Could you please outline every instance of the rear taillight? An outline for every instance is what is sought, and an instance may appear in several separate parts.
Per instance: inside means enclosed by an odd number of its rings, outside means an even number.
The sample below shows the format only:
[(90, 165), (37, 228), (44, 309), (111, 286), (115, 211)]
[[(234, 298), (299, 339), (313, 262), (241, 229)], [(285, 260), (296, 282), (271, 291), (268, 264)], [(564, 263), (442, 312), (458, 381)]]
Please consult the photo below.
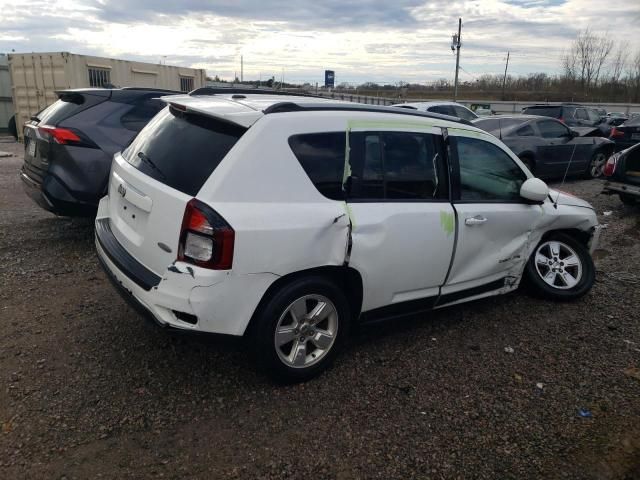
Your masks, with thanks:
[(613, 127), (610, 132), (609, 138), (620, 138), (624, 137), (624, 132), (619, 129), (615, 127)]
[(232, 266), (235, 237), (235, 233), (233, 229), (220, 215), (207, 205), (193, 198), (186, 206), (182, 224), (178, 254), (178, 260), (193, 264), (201, 267), (218, 270), (229, 270)]
[(50, 139), (59, 144), (71, 144), (80, 143), (83, 141), (81, 139), (76, 133), (69, 129), (61, 128), (50, 126), (39, 126), (38, 129), (39, 133), (45, 138)]
[(606, 176), (611, 176), (614, 174), (617, 164), (619, 158), (619, 154), (615, 154), (610, 157), (609, 158), (606, 163), (603, 170), (603, 175)]

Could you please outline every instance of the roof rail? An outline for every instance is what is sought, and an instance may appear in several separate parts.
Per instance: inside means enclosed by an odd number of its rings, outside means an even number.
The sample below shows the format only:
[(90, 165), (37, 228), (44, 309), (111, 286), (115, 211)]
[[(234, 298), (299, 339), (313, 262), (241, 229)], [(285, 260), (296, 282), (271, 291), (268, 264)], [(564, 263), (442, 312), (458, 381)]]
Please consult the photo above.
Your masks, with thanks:
[(456, 117), (430, 112), (425, 112), (403, 108), (350, 103), (310, 103), (281, 102), (271, 105), (262, 111), (266, 114), (306, 111), (343, 111), (360, 112), (389, 113), (408, 116), (439, 119), (467, 125), (474, 125), (469, 121)]
[(218, 87), (201, 87), (189, 92), (189, 96), (200, 95), (233, 94), (241, 95), (246, 94), (278, 95), (320, 98), (325, 98), (313, 94), (288, 92), (280, 90), (272, 90), (253, 88)]
[(117, 87), (112, 88), (115, 89), (123, 90), (136, 91), (145, 91), (164, 92), (168, 93), (177, 94), (184, 93), (179, 91), (174, 90), (166, 89), (151, 87), (123, 87), (119, 88)]

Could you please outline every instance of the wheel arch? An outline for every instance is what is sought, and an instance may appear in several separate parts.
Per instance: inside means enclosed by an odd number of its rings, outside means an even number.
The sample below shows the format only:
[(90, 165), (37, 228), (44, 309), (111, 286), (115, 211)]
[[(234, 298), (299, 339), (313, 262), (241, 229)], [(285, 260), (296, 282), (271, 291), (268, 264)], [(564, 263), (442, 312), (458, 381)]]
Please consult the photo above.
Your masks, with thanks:
[(568, 228), (564, 229), (560, 229), (550, 230), (544, 233), (540, 240), (539, 244), (544, 241), (551, 236), (555, 234), (564, 234), (569, 236), (573, 238), (583, 245), (588, 248), (590, 240), (592, 236), (592, 232), (588, 231), (581, 230), (576, 228)]
[(605, 154), (606, 159), (608, 159), (615, 151), (615, 144), (613, 143), (604, 143), (597, 145), (595, 149), (594, 147), (593, 154), (591, 155), (594, 155), (601, 152)]
[(265, 304), (279, 289), (295, 280), (305, 277), (322, 277), (336, 283), (342, 289), (346, 296), (351, 310), (351, 316), (353, 320), (357, 319), (361, 312), (363, 297), (363, 286), (362, 277), (358, 270), (348, 266), (332, 266), (326, 265), (289, 273), (275, 280), (267, 289), (256, 307), (244, 333), (245, 336), (249, 335), (256, 323), (255, 319)]

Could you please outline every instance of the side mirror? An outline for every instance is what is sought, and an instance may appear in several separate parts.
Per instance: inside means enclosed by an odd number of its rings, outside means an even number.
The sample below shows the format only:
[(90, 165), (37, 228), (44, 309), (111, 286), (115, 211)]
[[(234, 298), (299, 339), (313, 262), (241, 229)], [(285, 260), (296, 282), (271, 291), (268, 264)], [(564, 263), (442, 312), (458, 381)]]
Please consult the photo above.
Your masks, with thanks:
[(545, 182), (537, 178), (529, 178), (521, 185), (520, 192), (520, 196), (528, 200), (535, 202), (542, 202), (548, 197), (549, 193), (549, 189)]

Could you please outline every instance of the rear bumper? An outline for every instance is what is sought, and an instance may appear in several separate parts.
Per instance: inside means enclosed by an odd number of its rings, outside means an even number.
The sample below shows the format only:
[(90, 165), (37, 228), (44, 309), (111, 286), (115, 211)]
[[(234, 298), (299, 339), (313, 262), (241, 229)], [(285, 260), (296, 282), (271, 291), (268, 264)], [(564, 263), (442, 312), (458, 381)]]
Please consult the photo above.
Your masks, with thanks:
[(279, 276), (270, 273), (236, 274), (231, 271), (214, 271), (175, 261), (162, 272), (153, 272), (136, 260), (118, 241), (109, 228), (108, 196), (100, 202), (96, 223), (96, 248), (100, 263), (119, 292), (141, 313), (152, 318), (157, 324), (184, 330), (240, 336), (243, 335), (257, 306), (267, 289)]
[(608, 194), (623, 194), (636, 197), (640, 197), (640, 186), (637, 186), (620, 182), (606, 181), (603, 186), (603, 193)]
[(51, 175), (45, 175), (41, 184), (38, 180), (31, 177), (23, 169), (20, 173), (24, 191), (37, 205), (46, 210), (58, 215), (65, 216), (95, 216), (97, 209), (97, 204), (84, 202), (77, 200), (59, 180)]

